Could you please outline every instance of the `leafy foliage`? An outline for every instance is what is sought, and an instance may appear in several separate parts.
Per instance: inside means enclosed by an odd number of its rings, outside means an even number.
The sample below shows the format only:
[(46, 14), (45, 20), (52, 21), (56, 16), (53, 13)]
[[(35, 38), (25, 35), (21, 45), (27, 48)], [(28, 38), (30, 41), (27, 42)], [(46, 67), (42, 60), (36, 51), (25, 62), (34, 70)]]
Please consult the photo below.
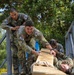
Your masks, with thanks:
[[(0, 60), (0, 67), (1, 65), (4, 60), (5, 58), (6, 60), (6, 43), (5, 39), (2, 43), (1, 45), (0, 43), (0, 58), (1, 62)], [(2, 34), (0, 32), (1, 37), (0, 35), (0, 41), (2, 37)], [(4, 65), (4, 67), (5, 67), (5, 66)]]
[(71, 4), (71, 0), (0, 0), (0, 8), (5, 8), (5, 12), (4, 10), (3, 15), (0, 16), (0, 22), (9, 15), (9, 10), (11, 7), (15, 7), (19, 12), (22, 12), (28, 14), (33, 20), (35, 24), (35, 27), (42, 31), (42, 32), (48, 41), (52, 38), (54, 38), (58, 40), (58, 41), (64, 45), (64, 37), (68, 29), (71, 24), (71, 23), (74, 19), (74, 3)]

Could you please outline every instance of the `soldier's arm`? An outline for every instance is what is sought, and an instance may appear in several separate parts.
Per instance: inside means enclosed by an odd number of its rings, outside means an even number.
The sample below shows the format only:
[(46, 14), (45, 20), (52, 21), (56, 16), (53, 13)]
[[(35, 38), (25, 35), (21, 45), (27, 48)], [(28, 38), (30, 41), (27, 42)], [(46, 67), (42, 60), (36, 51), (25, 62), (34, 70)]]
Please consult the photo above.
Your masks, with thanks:
[(15, 30), (19, 29), (19, 26), (13, 27), (11, 25), (10, 17), (6, 18), (8, 19), (5, 19), (1, 25), (2, 28), (8, 30), (6, 29)]
[(40, 53), (34, 50), (32, 50), (31, 53), (36, 55), (37, 57), (39, 54)]
[(30, 20), (32, 20), (31, 17), (25, 14), (22, 15), (22, 16), (25, 21)]
[(31, 17), (25, 14), (22, 14), (22, 17), (24, 21), (25, 22), (21, 25), (24, 25), (27, 20), (32, 20)]
[(11, 26), (10, 25), (10, 18), (9, 17), (7, 18), (2, 22), (1, 27), (4, 29), (11, 29), (13, 27)]
[(28, 54), (32, 53), (36, 55), (37, 56), (40, 54), (34, 50), (29, 46), (27, 45), (24, 39), (19, 39), (18, 42), (20, 46), (20, 48), (26, 52), (30, 53)]
[(64, 53), (64, 49), (62, 45), (63, 44), (58, 43), (58, 44), (60, 50), (59, 51), (63, 53)]
[(48, 49), (52, 50), (52, 47), (51, 46), (45, 38), (41, 32), (37, 30), (36, 34), (37, 32), (37, 37), (43, 46), (44, 47)]
[(63, 59), (67, 59), (68, 57), (63, 53), (58, 51), (58, 50), (55, 49), (53, 50), (56, 54), (57, 59), (59, 57)]
[[(30, 53), (28, 54), (32, 53), (36, 55), (37, 56), (40, 54), (37, 52), (28, 45), (26, 43), (22, 35), (22, 32), (19, 28), (19, 33), (17, 30), (17, 36), (19, 47), (26, 52)], [(23, 25), (22, 27), (24, 28)]]

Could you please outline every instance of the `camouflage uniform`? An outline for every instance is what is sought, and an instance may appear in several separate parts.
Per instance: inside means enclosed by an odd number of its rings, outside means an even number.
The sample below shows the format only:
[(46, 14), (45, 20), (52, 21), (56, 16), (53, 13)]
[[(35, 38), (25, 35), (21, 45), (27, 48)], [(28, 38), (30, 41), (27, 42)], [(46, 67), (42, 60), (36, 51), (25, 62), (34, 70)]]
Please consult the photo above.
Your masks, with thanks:
[[(31, 52), (34, 49), (35, 50), (35, 40), (39, 40), (45, 48), (46, 45), (50, 44), (47, 42), (47, 40), (44, 38), (43, 34), (38, 30), (35, 27), (33, 33), (31, 35), (29, 35), (25, 32), (25, 29), (24, 29), (25, 27), (21, 26), (17, 32), (18, 43), (19, 43), (19, 46), (18, 46), (20, 51), (18, 52), (18, 56), (20, 60), (22, 60), (23, 63), (23, 58), (21, 54), (25, 52), (27, 52), (32, 55)], [(32, 62), (29, 67), (31, 66)], [(21, 50), (23, 50), (21, 51)], [(23, 52), (21, 53), (21, 52)], [(21, 49), (20, 49), (21, 48)], [(29, 64), (28, 65), (29, 65)]]
[(50, 44), (53, 48), (54, 49), (55, 49), (60, 52), (64, 53), (64, 49), (62, 45), (63, 44), (58, 43), (55, 39), (51, 39), (49, 42)]
[(18, 19), (16, 21), (11, 18), (11, 16), (10, 16), (3, 21), (2, 25), (1, 25), (3, 29), (9, 29), (11, 33), (10, 40), (11, 38), (11, 47), (13, 55), (13, 63), (14, 71), (15, 75), (18, 75), (19, 71), (18, 64), (18, 59), (17, 55), (18, 49), (16, 45), (15, 46), (16, 36), (16, 31), (11, 30), (11, 27), (14, 27), (23, 25), (25, 21), (32, 19), (27, 15), (22, 13), (18, 13)]
[(59, 69), (61, 69), (61, 66), (59, 66), (63, 63), (68, 64), (70, 67), (69, 71), (65, 72), (68, 74), (70, 74), (73, 67), (73, 60), (62, 53), (60, 52), (59, 51), (54, 59), (54, 65)]
[(64, 49), (62, 45), (59, 43), (57, 43), (57, 47), (55, 49), (59, 51), (60, 52), (64, 53)]

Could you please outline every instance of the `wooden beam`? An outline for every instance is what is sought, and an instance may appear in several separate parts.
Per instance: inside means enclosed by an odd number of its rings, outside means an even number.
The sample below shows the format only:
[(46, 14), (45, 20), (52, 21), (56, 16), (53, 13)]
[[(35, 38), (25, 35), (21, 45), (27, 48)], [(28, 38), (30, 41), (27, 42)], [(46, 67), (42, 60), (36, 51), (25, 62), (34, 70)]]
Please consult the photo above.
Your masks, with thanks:
[(50, 56), (50, 50), (46, 49), (41, 49), (40, 55), (38, 57), (35, 64), (33, 65), (32, 70), (32, 75), (67, 75), (65, 73), (61, 71), (54, 67), (53, 62), (54, 58), (51, 54)]

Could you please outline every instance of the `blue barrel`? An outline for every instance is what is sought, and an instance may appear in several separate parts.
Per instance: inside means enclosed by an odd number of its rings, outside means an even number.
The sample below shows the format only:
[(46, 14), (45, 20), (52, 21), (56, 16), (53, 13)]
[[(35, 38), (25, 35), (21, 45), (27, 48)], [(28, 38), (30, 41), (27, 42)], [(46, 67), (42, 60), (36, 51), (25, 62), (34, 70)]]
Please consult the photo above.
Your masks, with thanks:
[[(35, 49), (37, 52), (41, 49), (40, 48), (38, 41), (36, 41), (35, 45)], [(26, 51), (26, 59), (28, 59), (28, 53)]]
[(36, 41), (35, 46), (36, 51), (39, 51), (40, 49), (38, 41)]

